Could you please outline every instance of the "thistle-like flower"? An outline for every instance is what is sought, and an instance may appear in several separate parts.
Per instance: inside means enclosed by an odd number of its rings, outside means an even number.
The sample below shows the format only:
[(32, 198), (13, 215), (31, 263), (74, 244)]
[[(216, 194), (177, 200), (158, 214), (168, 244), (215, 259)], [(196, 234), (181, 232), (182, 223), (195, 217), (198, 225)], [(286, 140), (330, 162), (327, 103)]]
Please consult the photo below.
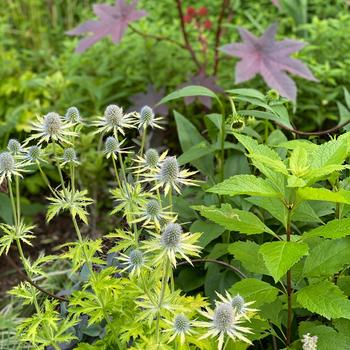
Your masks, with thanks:
[(139, 120), (138, 127), (146, 129), (149, 126), (153, 128), (155, 128), (164, 129), (157, 123), (163, 120), (163, 118), (161, 117), (155, 117), (155, 115), (153, 109), (148, 106), (144, 106), (141, 110), (139, 114)]
[(179, 314), (175, 316), (175, 317), (172, 321), (166, 320), (164, 321), (167, 323), (172, 327), (163, 331), (166, 332), (171, 332), (173, 333), (171, 337), (169, 338), (168, 343), (172, 342), (176, 337), (179, 337), (182, 345), (185, 343), (186, 336), (196, 333), (192, 328), (192, 324), (190, 320), (183, 314)]
[(150, 233), (155, 238), (144, 243), (146, 251), (155, 253), (154, 262), (156, 264), (162, 263), (166, 257), (175, 268), (176, 265), (176, 258), (183, 258), (192, 264), (188, 256), (198, 256), (201, 249), (201, 246), (195, 245), (202, 233), (189, 233), (191, 232), (184, 233), (182, 228), (179, 224), (170, 222), (163, 229), (161, 235)]
[(235, 310), (236, 314), (240, 315), (249, 321), (250, 320), (250, 316), (259, 310), (248, 307), (253, 304), (254, 304), (254, 301), (249, 302), (245, 302), (244, 298), (238, 294), (237, 295), (233, 297), (226, 291), (225, 296), (225, 298), (222, 294), (216, 293), (219, 299), (224, 303), (231, 303), (231, 304)]
[(142, 181), (156, 181), (156, 184), (153, 189), (154, 190), (161, 187), (164, 187), (164, 192), (166, 196), (170, 190), (174, 189), (177, 193), (181, 193), (180, 189), (180, 185), (197, 186), (199, 185), (199, 181), (189, 179), (189, 177), (197, 173), (197, 171), (192, 172), (185, 169), (181, 170), (176, 157), (172, 156), (173, 157), (166, 157), (162, 162), (156, 174), (145, 175), (145, 179)]
[(76, 107), (72, 106), (73, 107), (68, 108), (64, 117), (64, 119), (68, 122), (72, 124), (76, 124), (80, 122), (81, 122), (82, 119), (79, 111)]
[(108, 136), (105, 141), (105, 145), (104, 152), (107, 158), (114, 157), (112, 158), (117, 159), (117, 154), (120, 153), (129, 153), (131, 152), (126, 150), (132, 147), (123, 148), (121, 147), (122, 145), (125, 141), (125, 139), (120, 142), (114, 137), (112, 136)]
[(128, 255), (121, 253), (120, 254), (119, 260), (123, 261), (123, 265), (126, 267), (120, 272), (129, 271), (131, 276), (134, 274), (139, 275), (143, 267), (147, 267), (145, 264), (146, 260), (142, 251), (138, 249), (134, 249)]
[(99, 129), (94, 133), (106, 133), (113, 132), (116, 139), (119, 131), (123, 135), (125, 135), (124, 129), (129, 128), (133, 128), (136, 121), (137, 113), (134, 112), (125, 114), (123, 112), (123, 108), (113, 104), (106, 107), (103, 117), (97, 118), (99, 119), (91, 124)]
[(75, 152), (74, 148), (70, 147), (68, 149), (67, 147), (64, 151), (62, 161), (63, 159), (62, 165), (69, 164), (73, 164), (78, 165), (80, 164), (77, 158), (76, 152)]
[(204, 327), (210, 329), (199, 339), (203, 339), (209, 337), (214, 337), (218, 336), (218, 350), (221, 350), (223, 346), (225, 335), (228, 335), (233, 341), (240, 340), (249, 344), (252, 344), (250, 340), (246, 337), (246, 334), (252, 333), (251, 329), (247, 327), (239, 326), (243, 321), (242, 316), (238, 314), (232, 304), (226, 302), (222, 303), (220, 302), (216, 302), (216, 306), (214, 310), (207, 308), (206, 311), (199, 311), (202, 315), (209, 319), (209, 322), (198, 321), (196, 324), (199, 327)]
[(8, 150), (14, 155), (17, 155), (21, 153), (22, 152), (22, 148), (21, 145), (18, 140), (14, 139), (10, 139), (7, 146)]
[(135, 173), (144, 174), (148, 176), (150, 173), (153, 174), (157, 173), (159, 170), (158, 168), (162, 162), (163, 162), (167, 155), (168, 151), (164, 151), (160, 156), (158, 152), (158, 151), (152, 148), (149, 148), (145, 153), (143, 157), (137, 155), (134, 161), (134, 162), (138, 164), (131, 169), (135, 169)]
[(24, 168), (27, 163), (23, 162), (19, 162), (10, 152), (5, 151), (5, 152), (0, 153), (0, 183), (1, 185), (5, 178), (7, 178), (10, 182), (13, 176), (18, 176), (23, 177), (20, 172), (25, 172)]
[(40, 161), (44, 161), (42, 157), (41, 158), (42, 152), (42, 150), (40, 146), (33, 145), (28, 148), (25, 149), (25, 152), (24, 159), (30, 163), (35, 163)]
[(303, 350), (317, 350), (317, 345), (318, 337), (316, 336), (312, 336), (308, 333), (304, 335), (303, 334), (303, 338), (301, 341), (303, 345), (302, 346)]
[(160, 202), (155, 199), (150, 199), (140, 208), (140, 212), (138, 213), (139, 217), (133, 222), (144, 222), (143, 226), (151, 229), (155, 227), (159, 230), (163, 225), (165, 223), (176, 221), (177, 215), (167, 210), (169, 207), (162, 208)]
[(68, 130), (72, 127), (72, 123), (64, 122), (59, 114), (54, 112), (50, 112), (43, 117), (38, 117), (38, 120), (32, 124), (32, 131), (35, 131), (35, 133), (27, 139), (26, 143), (34, 139), (39, 139), (39, 145), (44, 142), (48, 142), (51, 140), (58, 141), (64, 143), (71, 144), (67, 137), (72, 136), (78, 136), (75, 132)]

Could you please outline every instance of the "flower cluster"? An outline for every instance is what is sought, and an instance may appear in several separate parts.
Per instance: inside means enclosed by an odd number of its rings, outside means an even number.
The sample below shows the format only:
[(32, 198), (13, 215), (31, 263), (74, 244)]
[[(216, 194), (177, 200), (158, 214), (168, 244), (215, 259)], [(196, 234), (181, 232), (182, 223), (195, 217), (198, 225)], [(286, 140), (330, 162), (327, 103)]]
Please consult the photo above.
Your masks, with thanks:
[(183, 18), (184, 22), (186, 23), (190, 23), (193, 21), (195, 22), (197, 27), (202, 27), (207, 30), (210, 30), (212, 26), (212, 22), (207, 18), (208, 14), (208, 9), (204, 6), (201, 7), (197, 9), (191, 6), (189, 8), (188, 6), (186, 13)]

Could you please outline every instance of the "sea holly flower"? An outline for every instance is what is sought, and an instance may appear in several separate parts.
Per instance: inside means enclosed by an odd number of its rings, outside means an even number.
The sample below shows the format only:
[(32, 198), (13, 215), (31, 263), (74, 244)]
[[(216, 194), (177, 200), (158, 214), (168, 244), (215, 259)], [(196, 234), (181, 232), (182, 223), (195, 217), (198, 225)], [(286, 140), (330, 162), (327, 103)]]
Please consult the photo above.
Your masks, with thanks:
[(224, 339), (226, 335), (230, 337), (233, 341), (239, 340), (252, 345), (252, 342), (245, 336), (252, 333), (251, 329), (240, 325), (243, 321), (242, 316), (237, 313), (235, 309), (230, 302), (216, 302), (216, 306), (214, 310), (207, 308), (206, 311), (200, 311), (198, 312), (210, 320), (206, 322), (202, 321), (196, 321), (196, 326), (208, 328), (208, 331), (199, 339), (203, 339), (209, 337), (218, 337), (218, 350), (223, 349)]
[(28, 164), (26, 162), (20, 161), (16, 158), (9, 152), (5, 151), (5, 152), (0, 153), (0, 183), (1, 185), (5, 178), (6, 178), (10, 181), (12, 180), (12, 176), (18, 176), (23, 177), (21, 173), (26, 171), (24, 167)]
[(130, 169), (134, 169), (135, 173), (139, 173), (147, 175), (151, 174), (149, 173), (155, 174), (158, 170), (159, 165), (163, 162), (167, 155), (168, 151), (164, 151), (160, 156), (158, 152), (158, 151), (152, 148), (151, 148), (146, 151), (144, 155), (142, 156), (137, 155), (133, 162), (137, 163), (138, 164)]
[(193, 326), (191, 321), (183, 314), (179, 314), (175, 316), (175, 317), (172, 321), (166, 320), (164, 321), (171, 326), (171, 327), (163, 331), (165, 332), (169, 332), (173, 333), (170, 338), (169, 337), (168, 343), (172, 342), (175, 338), (179, 337), (182, 345), (185, 343), (186, 337), (187, 336), (196, 333), (193, 329)]
[(107, 137), (105, 141), (105, 145), (104, 152), (107, 158), (114, 157), (112, 158), (117, 159), (117, 154), (120, 153), (129, 153), (131, 152), (126, 150), (129, 148), (131, 148), (132, 147), (123, 148), (121, 147), (126, 140), (125, 139), (120, 142), (114, 137), (112, 136), (108, 137)]
[(73, 124), (65, 122), (59, 114), (55, 112), (50, 112), (42, 117), (38, 117), (37, 121), (32, 124), (32, 131), (36, 132), (26, 140), (26, 143), (34, 139), (39, 139), (39, 145), (44, 142), (50, 143), (48, 142), (51, 140), (69, 144), (72, 143), (66, 138), (72, 136), (77, 136), (77, 133), (69, 130)]
[(317, 350), (317, 345), (318, 337), (316, 336), (312, 336), (308, 333), (304, 335), (303, 334), (303, 339), (301, 340), (302, 344), (302, 349), (305, 350)]
[(141, 250), (137, 249), (133, 249), (128, 255), (121, 253), (120, 252), (120, 256), (118, 259), (122, 261), (125, 268), (120, 272), (128, 271), (130, 272), (130, 276), (136, 274), (138, 277), (143, 267), (149, 268), (145, 265), (146, 261), (144, 254)]
[(160, 126), (158, 122), (162, 121), (164, 119), (161, 117), (155, 117), (155, 114), (151, 107), (147, 106), (143, 106), (139, 114), (139, 121), (138, 125), (139, 129), (142, 128), (146, 129), (149, 126), (153, 128), (157, 128), (162, 129), (164, 128)]
[(90, 20), (84, 23), (67, 33), (69, 35), (79, 35), (87, 33), (92, 33), (88, 37), (80, 41), (80, 42), (76, 49), (76, 52), (82, 52), (103, 38), (111, 35), (112, 40), (115, 44), (119, 43), (124, 35), (130, 22), (136, 21), (148, 14), (143, 10), (136, 10), (137, 0), (133, 0), (131, 4), (129, 4), (124, 0), (116, 0), (115, 5), (103, 4), (97, 4), (93, 5), (93, 11), (99, 18), (99, 20)]
[(156, 181), (157, 183), (154, 189), (164, 187), (164, 192), (166, 196), (170, 190), (174, 189), (177, 193), (181, 193), (180, 189), (180, 185), (197, 186), (199, 181), (189, 179), (189, 177), (197, 173), (197, 171), (192, 172), (185, 169), (181, 170), (177, 160), (175, 156), (165, 158), (156, 174), (152, 175), (144, 180), (142, 181)]
[(62, 165), (71, 164), (79, 165), (80, 164), (77, 158), (76, 152), (75, 152), (74, 148), (73, 148), (69, 147), (71, 148), (66, 148), (64, 151), (62, 159), (63, 160)]
[(13, 155), (17, 155), (21, 153), (22, 151), (22, 147), (18, 140), (14, 139), (10, 139), (7, 146), (8, 149)]
[(302, 49), (307, 44), (296, 40), (286, 39), (279, 42), (275, 40), (277, 25), (273, 23), (265, 32), (262, 36), (258, 38), (244, 28), (239, 28), (239, 33), (244, 43), (234, 43), (222, 46), (220, 50), (231, 56), (239, 57), (241, 59), (236, 66), (236, 75), (235, 82), (238, 83), (252, 79), (256, 74), (260, 74), (264, 79), (268, 86), (276, 90), (283, 96), (295, 102), (297, 91), (294, 81), (285, 73), (288, 72), (297, 75), (306, 79), (316, 81), (316, 79), (306, 65), (296, 59), (289, 57), (289, 55)]
[(64, 118), (66, 121), (71, 123), (74, 124), (81, 122), (82, 119), (79, 111), (76, 107), (72, 106), (73, 107), (68, 108), (64, 117)]
[(182, 228), (179, 224), (170, 222), (163, 229), (161, 235), (152, 233), (151, 234), (155, 239), (144, 242), (145, 250), (148, 252), (152, 252), (155, 254), (154, 259), (154, 263), (157, 265), (163, 262), (166, 257), (172, 264), (176, 268), (176, 258), (183, 258), (192, 264), (188, 256), (198, 256), (202, 247), (195, 245), (202, 233), (189, 233), (191, 232), (184, 233)]
[(106, 133), (113, 132), (116, 139), (119, 131), (123, 135), (125, 135), (124, 128), (132, 128), (136, 127), (135, 124), (137, 116), (137, 113), (134, 112), (130, 113), (124, 113), (122, 108), (116, 105), (112, 104), (106, 108), (103, 116), (98, 118), (99, 119), (91, 124), (99, 129), (94, 133), (101, 133), (105, 134)]

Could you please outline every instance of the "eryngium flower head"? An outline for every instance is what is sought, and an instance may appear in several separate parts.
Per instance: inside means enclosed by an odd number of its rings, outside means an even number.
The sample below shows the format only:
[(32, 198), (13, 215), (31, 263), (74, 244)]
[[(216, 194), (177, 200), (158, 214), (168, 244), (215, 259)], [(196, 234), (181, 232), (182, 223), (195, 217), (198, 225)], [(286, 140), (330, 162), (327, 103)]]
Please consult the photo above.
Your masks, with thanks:
[(139, 116), (139, 122), (138, 127), (141, 128), (141, 127), (146, 128), (149, 126), (158, 128), (162, 129), (162, 128), (158, 123), (158, 121), (160, 121), (164, 118), (159, 117), (155, 117), (154, 111), (153, 111), (151, 107), (147, 106), (144, 106), (141, 110)]
[(76, 153), (74, 149), (70, 147), (65, 149), (63, 155), (63, 161), (62, 165), (69, 164), (79, 164)]
[(35, 139), (39, 139), (39, 144), (52, 140), (70, 144), (71, 142), (66, 137), (73, 136), (78, 136), (75, 132), (68, 130), (73, 125), (70, 123), (68, 123), (62, 120), (61, 116), (55, 112), (51, 112), (42, 117), (38, 117), (38, 120), (32, 124), (32, 130), (36, 132), (31, 136), (27, 139), (26, 144), (31, 140)]
[(161, 212), (161, 207), (159, 201), (154, 199), (152, 199), (148, 201), (145, 208), (146, 215), (153, 219), (158, 217)]
[(132, 275), (136, 273), (138, 276), (140, 272), (143, 267), (145, 267), (145, 259), (144, 254), (141, 250), (137, 249), (133, 249), (128, 255), (121, 253), (119, 259), (124, 262), (122, 263), (125, 267), (122, 271), (122, 272), (127, 271), (129, 271), (131, 276)]
[(81, 118), (79, 110), (75, 107), (73, 106), (69, 108), (68, 108), (65, 115), (65, 120), (73, 124), (78, 123), (81, 121)]
[(146, 165), (150, 168), (155, 168), (158, 164), (158, 162), (160, 158), (158, 151), (152, 148), (149, 148), (145, 153), (145, 161)]
[(181, 344), (184, 344), (186, 335), (190, 335), (194, 333), (196, 333), (191, 329), (192, 325), (190, 320), (183, 314), (177, 314), (172, 322), (167, 320), (165, 320), (171, 327), (170, 329), (166, 329), (165, 332), (171, 332), (173, 333), (169, 340), (168, 339), (168, 343), (172, 342), (175, 338), (179, 336)]
[(157, 174), (155, 174), (155, 178), (146, 176), (146, 178), (144, 181), (156, 180), (157, 182), (156, 186), (152, 189), (156, 189), (160, 187), (164, 187), (164, 192), (166, 196), (170, 190), (175, 189), (176, 192), (180, 193), (180, 185), (198, 185), (198, 181), (192, 180), (188, 178), (198, 172), (197, 171), (191, 172), (185, 169), (181, 170), (178, 163), (176, 157), (167, 157), (162, 162), (159, 169)]
[(143, 176), (147, 176), (154, 175), (159, 171), (158, 167), (166, 157), (167, 153), (167, 151), (163, 152), (160, 156), (158, 152), (158, 151), (152, 148), (151, 148), (147, 150), (143, 156), (138, 155), (134, 161), (134, 162), (138, 164), (131, 169), (135, 169), (135, 173), (138, 174), (143, 174)]
[(10, 152), (5, 151), (5, 152), (0, 153), (0, 184), (4, 181), (5, 177), (11, 182), (12, 176), (23, 176), (19, 173), (24, 170), (24, 166), (27, 165), (23, 162), (18, 162)]
[(224, 342), (225, 335), (227, 335), (234, 341), (239, 340), (247, 343), (252, 344), (250, 340), (246, 336), (246, 334), (252, 333), (250, 328), (241, 326), (240, 325), (243, 321), (241, 316), (237, 314), (231, 303), (226, 303), (216, 302), (216, 306), (214, 311), (208, 308), (206, 311), (199, 311), (203, 315), (210, 320), (207, 322), (196, 322), (196, 326), (209, 328), (207, 333), (206, 333), (199, 339), (203, 339), (209, 337), (214, 337), (218, 336), (218, 349), (221, 350), (223, 346)]
[(249, 302), (245, 302), (244, 298), (238, 294), (237, 295), (233, 297), (226, 290), (226, 292), (225, 296), (222, 295), (218, 293), (216, 293), (218, 297), (223, 303), (227, 303), (231, 304), (235, 311), (235, 313), (241, 316), (247, 320), (249, 320), (252, 315), (259, 310), (248, 307), (252, 304), (254, 304), (254, 301)]
[(113, 104), (106, 107), (103, 117), (98, 117), (98, 121), (91, 123), (99, 129), (94, 133), (104, 133), (113, 132), (115, 137), (117, 138), (118, 131), (125, 136), (124, 129), (127, 128), (131, 128), (135, 127), (136, 115), (138, 114), (136, 112), (124, 114), (122, 108)]
[(15, 155), (19, 154), (20, 153), (22, 149), (21, 148), (21, 144), (17, 141), (19, 140), (14, 139), (10, 139), (7, 147), (10, 152)]
[(310, 334), (308, 333), (304, 335), (303, 334), (303, 338), (301, 341), (303, 345), (302, 344), (302, 349), (305, 350), (317, 350), (317, 345), (318, 337), (316, 336), (310, 336)]
[(116, 155), (116, 154), (121, 153), (130, 153), (130, 152), (126, 150), (131, 147), (126, 148), (122, 148), (121, 146), (125, 141), (125, 139), (120, 142), (114, 137), (113, 136), (109, 136), (105, 141), (105, 147), (104, 152), (106, 155), (107, 159), (112, 156), (115, 160), (117, 158)]
[(29, 161), (34, 162), (35, 162), (41, 159), (40, 158), (41, 148), (38, 146), (35, 145), (30, 147), (29, 148), (27, 152), (26, 157)]
[(147, 252), (154, 252), (154, 264), (163, 264), (164, 259), (168, 259), (175, 268), (176, 265), (176, 258), (185, 258), (191, 265), (191, 261), (187, 256), (198, 256), (201, 248), (195, 244), (201, 235), (201, 233), (189, 233), (191, 232), (184, 233), (182, 227), (176, 223), (170, 222), (164, 227), (163, 227), (161, 235), (150, 233), (155, 239), (143, 242)]

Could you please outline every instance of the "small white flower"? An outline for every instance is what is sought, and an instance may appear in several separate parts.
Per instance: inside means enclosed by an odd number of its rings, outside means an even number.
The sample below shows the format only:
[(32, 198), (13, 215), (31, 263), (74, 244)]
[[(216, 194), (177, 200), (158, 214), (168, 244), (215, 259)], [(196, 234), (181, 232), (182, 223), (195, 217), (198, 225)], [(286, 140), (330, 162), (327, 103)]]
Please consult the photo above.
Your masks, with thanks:
[(192, 322), (183, 314), (177, 314), (173, 320), (173, 321), (166, 320), (164, 321), (172, 327), (163, 331), (166, 332), (171, 332), (173, 333), (171, 337), (169, 338), (168, 343), (172, 342), (176, 337), (180, 337), (180, 341), (182, 345), (186, 342), (185, 341), (186, 336), (196, 333), (192, 328)]
[(303, 338), (301, 341), (303, 345), (302, 346), (303, 350), (317, 350), (317, 345), (318, 337), (316, 336), (312, 336), (308, 333), (304, 335), (303, 334)]

